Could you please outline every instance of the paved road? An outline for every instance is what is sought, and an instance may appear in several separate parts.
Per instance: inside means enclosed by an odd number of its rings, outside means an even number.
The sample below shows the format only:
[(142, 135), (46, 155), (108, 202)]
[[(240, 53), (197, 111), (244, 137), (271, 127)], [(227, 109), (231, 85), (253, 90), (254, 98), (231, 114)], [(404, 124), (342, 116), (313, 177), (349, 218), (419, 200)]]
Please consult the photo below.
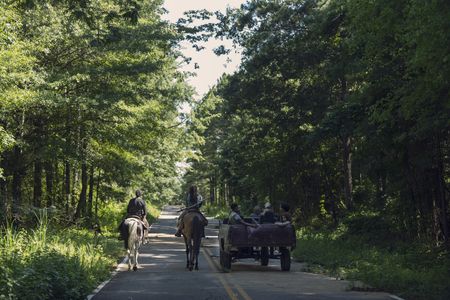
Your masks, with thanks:
[(302, 272), (302, 264), (292, 263), (291, 272), (280, 272), (279, 261), (273, 260), (267, 267), (263, 267), (249, 258), (232, 264), (232, 273), (223, 273), (219, 271), (218, 260), (217, 231), (217, 223), (212, 219), (206, 231), (207, 239), (204, 240), (199, 263), (200, 270), (190, 272), (185, 269), (186, 261), (184, 244), (183, 239), (174, 237), (177, 207), (171, 206), (166, 206), (157, 222), (152, 225), (150, 237), (150, 243), (141, 247), (140, 263), (143, 268), (135, 272), (127, 270), (127, 264), (120, 264), (116, 275), (93, 296), (93, 300), (138, 299), (227, 299), (235, 300), (268, 299), (309, 299), (313, 300), (324, 299), (360, 299), (383, 300), (392, 299), (389, 294), (381, 293), (351, 292), (347, 290), (350, 282), (337, 280), (325, 276)]

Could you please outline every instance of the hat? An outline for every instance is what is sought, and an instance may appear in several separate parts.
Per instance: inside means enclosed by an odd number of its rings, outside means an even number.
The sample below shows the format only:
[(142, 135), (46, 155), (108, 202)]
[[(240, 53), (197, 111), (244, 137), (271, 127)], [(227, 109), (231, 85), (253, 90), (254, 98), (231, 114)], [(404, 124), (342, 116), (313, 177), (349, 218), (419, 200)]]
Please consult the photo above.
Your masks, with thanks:
[(266, 202), (264, 206), (266, 209), (272, 208), (272, 204), (271, 206), (270, 202)]

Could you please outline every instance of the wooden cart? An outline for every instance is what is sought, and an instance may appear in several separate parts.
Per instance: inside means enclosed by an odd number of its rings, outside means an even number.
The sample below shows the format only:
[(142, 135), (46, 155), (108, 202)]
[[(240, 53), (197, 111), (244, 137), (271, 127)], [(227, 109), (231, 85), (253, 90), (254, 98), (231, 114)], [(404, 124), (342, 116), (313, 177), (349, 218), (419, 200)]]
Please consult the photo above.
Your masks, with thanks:
[(231, 264), (234, 259), (247, 258), (253, 258), (259, 260), (262, 266), (267, 266), (270, 259), (280, 259), (281, 270), (286, 271), (290, 270), (291, 261), (290, 252), (295, 248), (296, 242), (295, 228), (290, 224), (262, 224), (257, 228), (250, 227), (243, 225), (229, 225), (226, 218), (220, 225), (218, 237), (220, 250), (220, 263), (223, 271), (228, 272), (231, 270)]

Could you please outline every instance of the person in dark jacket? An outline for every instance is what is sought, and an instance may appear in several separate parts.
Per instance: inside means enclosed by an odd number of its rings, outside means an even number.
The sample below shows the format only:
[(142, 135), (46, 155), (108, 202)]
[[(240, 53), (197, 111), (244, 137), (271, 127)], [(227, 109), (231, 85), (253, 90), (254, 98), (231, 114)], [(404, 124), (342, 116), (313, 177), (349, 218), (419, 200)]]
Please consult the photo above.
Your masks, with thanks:
[(144, 219), (147, 214), (147, 210), (145, 201), (142, 198), (142, 192), (138, 189), (135, 193), (136, 197), (132, 198), (129, 202), (127, 208), (127, 217), (132, 217), (136, 216), (142, 220)]
[(282, 203), (280, 206), (280, 212), (279, 221), (283, 223), (287, 222), (291, 222), (292, 221), (292, 217), (290, 213), (290, 206), (286, 203)]
[(274, 223), (277, 221), (277, 217), (270, 202), (267, 202), (264, 207), (264, 209), (260, 217), (260, 222), (261, 224), (268, 223)]
[(127, 246), (128, 234), (127, 227), (125, 224), (127, 218), (133, 218), (141, 220), (143, 224), (144, 228), (144, 240), (147, 236), (149, 224), (146, 218), (147, 212), (146, 204), (142, 197), (142, 193), (141, 190), (136, 190), (135, 194), (136, 196), (129, 201), (127, 208), (127, 214), (126, 218), (122, 221), (120, 225), (119, 224), (120, 239), (123, 239), (125, 244), (125, 249)]
[[(184, 227), (183, 219), (186, 214), (190, 212), (198, 212), (203, 218), (203, 222), (206, 226), (208, 222), (204, 215), (200, 212), (199, 208), (200, 208), (203, 202), (203, 200), (202, 196), (198, 193), (196, 185), (192, 185), (189, 189), (189, 191), (187, 197), (185, 201), (185, 207), (182, 212), (178, 219), (177, 224), (177, 230), (174, 236), (181, 237), (183, 227)], [(203, 235), (204, 237), (204, 232)]]

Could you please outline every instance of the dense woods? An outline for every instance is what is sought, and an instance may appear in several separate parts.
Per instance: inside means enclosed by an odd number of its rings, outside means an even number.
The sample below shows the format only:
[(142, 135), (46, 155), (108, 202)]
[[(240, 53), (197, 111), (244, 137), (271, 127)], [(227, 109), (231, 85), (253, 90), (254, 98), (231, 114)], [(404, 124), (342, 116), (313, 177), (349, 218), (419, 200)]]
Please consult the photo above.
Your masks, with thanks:
[(191, 100), (192, 88), (185, 83), (185, 75), (177, 70), (180, 54), (176, 45), (180, 37), (174, 26), (161, 19), (163, 1), (97, 0), (24, 0), (16, 1), (0, 0), (0, 257), (0, 299), (83, 299), (102, 281), (109, 278), (111, 269), (123, 253), (123, 242), (117, 241), (117, 227), (126, 212), (126, 205), (136, 188), (142, 189), (149, 208), (148, 220), (152, 222), (158, 214), (157, 206), (178, 197), (180, 188), (176, 165), (184, 155), (183, 119), (178, 110), (180, 105)]
[[(290, 205), (299, 240), (294, 257), (317, 264), (343, 278), (364, 280), (377, 288), (405, 295), (410, 299), (448, 299), (450, 292), (450, 208), (450, 2), (446, 0), (249, 0), (239, 8), (221, 12), (191, 11), (175, 25), (162, 20), (164, 0), (0, 0), (0, 255), (0, 299), (83, 299), (108, 273), (122, 251), (116, 236), (117, 225), (125, 210), (124, 203), (136, 187), (143, 189), (153, 220), (158, 214), (157, 205), (184, 200), (183, 193), (191, 183), (198, 185), (210, 211), (226, 216), (230, 202), (238, 202), (246, 213), (269, 200), (277, 209), (282, 202)], [(192, 100), (193, 90), (186, 82), (187, 75), (178, 68), (191, 60), (180, 53), (179, 42), (188, 39), (198, 51), (210, 37), (231, 39), (242, 52), (243, 61), (237, 73), (222, 76), (199, 103)], [(219, 55), (235, 51), (222, 46), (214, 50)], [(184, 115), (180, 107), (192, 103), (192, 112)], [(189, 170), (180, 178), (179, 164)]]
[(84, 217), (90, 218), (97, 210), (97, 201), (129, 199), (131, 188), (142, 187), (148, 200), (161, 203), (176, 197), (179, 191), (175, 162), (181, 161), (182, 134), (178, 110), (179, 104), (190, 100), (192, 91), (184, 82), (184, 74), (177, 70), (177, 54), (176, 44), (179, 36), (171, 25), (161, 20), (162, 1), (90, 1), (41, 0), (5, 1), (0, 2), (0, 131), (1, 137), (0, 200), (2, 217), (21, 219), (29, 208), (55, 207), (65, 212), (71, 221)]
[[(322, 224), (336, 227), (344, 221), (353, 222), (354, 230), (376, 230), (406, 240), (422, 239), (438, 245), (449, 242), (449, 161), (450, 71), (449, 34), (450, 4), (446, 1), (364, 1), (358, 0), (336, 1), (291, 0), (287, 1), (249, 1), (239, 9), (230, 10), (224, 15), (216, 12), (217, 21), (197, 27), (199, 36), (213, 35), (231, 38), (243, 49), (243, 62), (239, 71), (231, 76), (224, 76), (194, 110), (192, 133), (198, 137), (197, 151), (198, 157), (188, 178), (202, 178), (203, 188), (209, 192), (210, 201), (216, 203), (239, 202), (250, 210), (254, 205), (269, 201), (275, 204), (287, 202), (295, 209), (294, 215), (299, 225)], [(193, 12), (188, 16), (192, 19), (213, 15), (206, 12)], [(180, 26), (190, 28), (188, 18), (179, 22)]]

